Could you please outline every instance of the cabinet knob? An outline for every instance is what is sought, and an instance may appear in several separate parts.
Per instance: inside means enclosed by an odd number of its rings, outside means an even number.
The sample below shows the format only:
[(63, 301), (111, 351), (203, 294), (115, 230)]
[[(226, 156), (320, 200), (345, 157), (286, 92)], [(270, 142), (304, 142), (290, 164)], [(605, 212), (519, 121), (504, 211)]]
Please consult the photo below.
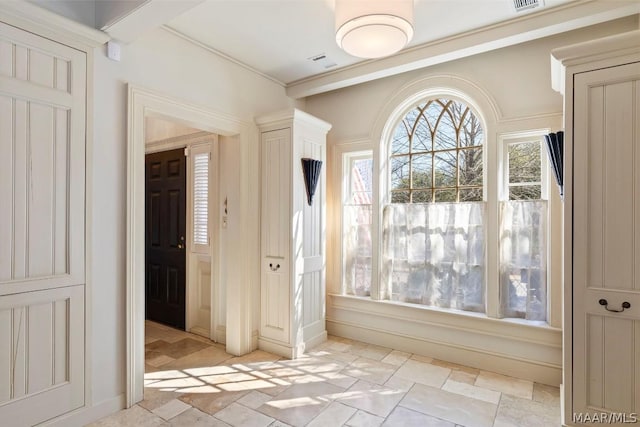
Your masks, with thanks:
[(632, 306), (631, 305), (630, 303), (626, 301), (622, 303), (621, 307), (622, 307), (620, 310), (608, 308), (608, 301), (605, 299), (601, 299), (598, 301), (600, 305), (604, 306), (607, 311), (619, 313), (625, 311), (623, 310), (628, 309)]
[(274, 267), (272, 263), (270, 263), (269, 266), (271, 270), (275, 272), (276, 271), (280, 268), (280, 264), (278, 264)]

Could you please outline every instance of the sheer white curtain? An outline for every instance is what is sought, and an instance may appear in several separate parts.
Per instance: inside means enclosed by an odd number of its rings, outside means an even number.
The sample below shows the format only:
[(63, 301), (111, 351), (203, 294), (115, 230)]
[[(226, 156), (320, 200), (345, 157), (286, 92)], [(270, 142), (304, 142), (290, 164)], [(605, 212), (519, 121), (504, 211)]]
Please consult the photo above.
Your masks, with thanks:
[(381, 290), (381, 298), (439, 307), (484, 312), (484, 276), (485, 262), (484, 213), (485, 207), (483, 202), (465, 203), (391, 204), (384, 208), (383, 219), (383, 249)]
[(547, 320), (547, 280), (546, 264), (547, 256), (546, 252), (547, 242), (547, 201), (541, 200), (528, 200), (526, 201), (516, 201), (500, 202), (500, 265), (501, 313), (503, 317), (510, 317), (523, 318), (530, 320)]
[(372, 208), (370, 204), (360, 205), (344, 205), (343, 220), (344, 233), (343, 238), (343, 268), (345, 292), (347, 294), (361, 296), (370, 296), (372, 256), (371, 225)]

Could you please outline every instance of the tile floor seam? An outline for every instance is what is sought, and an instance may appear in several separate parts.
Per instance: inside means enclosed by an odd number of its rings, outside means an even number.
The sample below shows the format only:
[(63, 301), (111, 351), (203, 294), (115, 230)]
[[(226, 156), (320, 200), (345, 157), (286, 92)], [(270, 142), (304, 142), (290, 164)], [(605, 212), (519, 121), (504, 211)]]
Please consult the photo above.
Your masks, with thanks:
[[(398, 416), (415, 416), (423, 420), (438, 420), (437, 424), (453, 425), (451, 419), (463, 420), (439, 409), (415, 404), (430, 393), (447, 404), (448, 411), (459, 410), (460, 401), (471, 405), (466, 412), (483, 409), (483, 425), (507, 424), (528, 427), (520, 422), (542, 410), (546, 420), (559, 420), (559, 392), (557, 388), (449, 362), (381, 346), (333, 336), (309, 351), (309, 362), (291, 363), (281, 357), (260, 350), (241, 356), (230, 355), (218, 344), (188, 333), (148, 322), (145, 340), (145, 354), (154, 358), (158, 366), (153, 366), (145, 359), (146, 380), (145, 405), (133, 405), (139, 412), (125, 410), (113, 415), (113, 419), (142, 416), (154, 424), (169, 425), (184, 413), (193, 410), (203, 413), (220, 423), (227, 422), (215, 415), (257, 417), (261, 426), (270, 418), (272, 427), (286, 424), (291, 418), (283, 417), (282, 408), (266, 413), (259, 408), (278, 399), (293, 402), (294, 425), (307, 425), (320, 417), (337, 417), (343, 425), (373, 421), (376, 425), (398, 420)], [(254, 378), (220, 383), (238, 387), (239, 392), (219, 389), (212, 394), (205, 387), (215, 388), (216, 383), (209, 383), (200, 379), (207, 374), (186, 370), (227, 367)], [(164, 406), (174, 400), (186, 405), (184, 410), (165, 421), (154, 412)], [(299, 411), (309, 407), (303, 399), (320, 399), (322, 408), (307, 409), (302, 419)], [(275, 369), (289, 369), (303, 373), (268, 377), (266, 372)], [(163, 363), (161, 348), (179, 358)], [(183, 390), (164, 397), (163, 386), (175, 390)], [(173, 370), (185, 375), (174, 378), (162, 374)], [(164, 407), (165, 411), (178, 410), (181, 405)], [(447, 413), (447, 419), (434, 414)], [(200, 398), (198, 403), (185, 397)], [(349, 391), (353, 392), (351, 399), (345, 395)], [(184, 367), (195, 360), (193, 367)], [(196, 393), (202, 387), (205, 394)], [(252, 391), (259, 393), (250, 398)], [(227, 375), (222, 372), (210, 375)]]

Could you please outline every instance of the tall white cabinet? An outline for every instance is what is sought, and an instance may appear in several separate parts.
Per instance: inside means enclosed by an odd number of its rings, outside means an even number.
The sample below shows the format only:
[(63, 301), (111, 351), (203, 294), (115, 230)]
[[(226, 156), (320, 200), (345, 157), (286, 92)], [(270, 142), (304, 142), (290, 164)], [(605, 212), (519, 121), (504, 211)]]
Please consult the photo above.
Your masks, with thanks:
[[(290, 358), (297, 358), (308, 348), (326, 340), (325, 313), (325, 262), (326, 190), (325, 186), (326, 166), (326, 135), (332, 125), (296, 109), (292, 109), (257, 119), (261, 135), (261, 278), (259, 348)], [(321, 176), (311, 205), (308, 204), (302, 164), (303, 157), (322, 161)]]
[(570, 426), (605, 424), (622, 425), (638, 418), (640, 411), (640, 30), (560, 49), (552, 52), (557, 64), (559, 90), (564, 84), (565, 106), (565, 209), (564, 216), (565, 250), (564, 336), (563, 423)]

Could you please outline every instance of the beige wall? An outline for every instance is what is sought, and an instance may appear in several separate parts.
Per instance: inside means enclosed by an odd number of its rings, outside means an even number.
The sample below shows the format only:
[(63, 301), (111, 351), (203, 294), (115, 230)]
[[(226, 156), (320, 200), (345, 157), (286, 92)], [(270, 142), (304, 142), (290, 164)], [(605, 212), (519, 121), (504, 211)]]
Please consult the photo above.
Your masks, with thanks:
[(502, 112), (503, 118), (517, 118), (548, 113), (562, 112), (562, 96), (551, 89), (550, 64), (550, 51), (555, 48), (616, 33), (638, 29), (638, 16), (632, 16), (611, 23), (599, 25), (501, 49), (359, 85), (306, 98), (306, 111), (332, 124), (329, 139), (330, 143), (369, 136), (375, 121), (388, 100), (408, 83), (430, 76), (452, 74), (469, 80), (482, 88), (492, 96)]
[[(93, 341), (91, 366), (94, 404), (122, 395), (125, 387), (125, 250), (127, 103), (126, 83), (131, 83), (250, 122), (256, 116), (291, 106), (294, 102), (285, 96), (284, 89), (276, 84), (172, 35), (158, 28), (133, 43), (123, 47), (121, 63), (107, 59), (104, 51), (97, 51), (95, 56), (93, 89), (94, 93), (93, 114), (94, 125), (92, 154), (88, 161), (93, 199), (89, 201), (93, 226), (90, 231), (92, 242), (90, 263), (92, 270), (90, 275), (92, 315), (91, 321)], [(231, 258), (225, 265), (229, 271), (242, 269), (239, 258)], [(232, 155), (231, 162), (237, 162), (238, 158)]]
[(201, 132), (200, 130), (182, 125), (178, 123), (159, 119), (150, 117), (145, 117), (145, 143), (150, 143), (183, 136)]

